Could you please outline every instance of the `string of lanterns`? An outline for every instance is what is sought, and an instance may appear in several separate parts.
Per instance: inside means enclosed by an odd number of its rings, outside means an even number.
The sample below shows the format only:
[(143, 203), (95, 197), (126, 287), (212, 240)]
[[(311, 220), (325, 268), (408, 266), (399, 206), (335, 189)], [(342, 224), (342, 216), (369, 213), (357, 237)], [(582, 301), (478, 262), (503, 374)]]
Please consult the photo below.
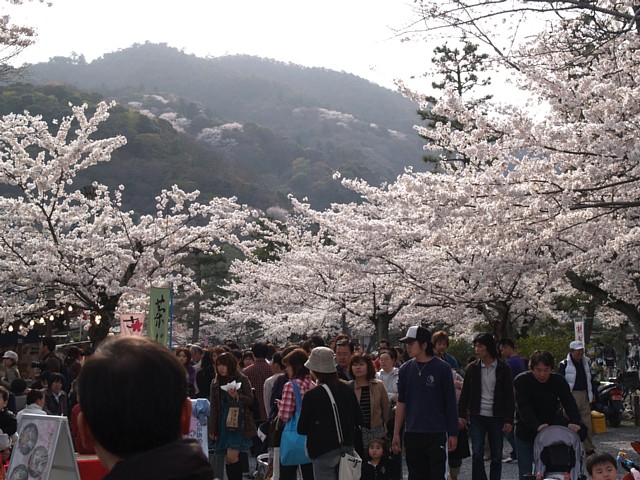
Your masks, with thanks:
[[(31, 318), (27, 323), (23, 320), (18, 320), (9, 324), (8, 326), (2, 326), (1, 329), (3, 333), (6, 331), (11, 332), (15, 332), (14, 323), (19, 322), (17, 328), (19, 334), (25, 335), (37, 325), (46, 325), (47, 320), (52, 323), (57, 319), (67, 317), (69, 321), (74, 311), (74, 306), (70, 305), (59, 310), (52, 310), (40, 316), (40, 319)], [(102, 315), (98, 313), (87, 311), (89, 310), (79, 310), (77, 315), (72, 318), (83, 318), (88, 319), (88, 324), (100, 325), (102, 319)]]

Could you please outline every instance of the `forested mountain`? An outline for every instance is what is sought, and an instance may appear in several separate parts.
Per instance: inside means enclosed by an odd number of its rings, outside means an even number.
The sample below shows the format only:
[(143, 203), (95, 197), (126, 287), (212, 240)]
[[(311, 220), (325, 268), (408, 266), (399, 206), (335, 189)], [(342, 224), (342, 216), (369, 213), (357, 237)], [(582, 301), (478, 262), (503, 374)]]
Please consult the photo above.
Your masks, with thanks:
[[(330, 202), (354, 200), (332, 177), (336, 170), (346, 177), (359, 177), (376, 184), (392, 180), (408, 166), (423, 171), (421, 140), (411, 127), (417, 122), (416, 105), (399, 94), (352, 75), (318, 68), (310, 68), (248, 56), (200, 58), (163, 45), (146, 43), (108, 54), (88, 64), (81, 55), (70, 58), (56, 57), (45, 63), (30, 66), (28, 81), (41, 86), (42, 95), (64, 85), (83, 91), (95, 92), (94, 98), (114, 99), (120, 104), (119, 119), (114, 121), (129, 141), (123, 155), (130, 157), (120, 165), (120, 159), (103, 166), (99, 174), (104, 183), (125, 183), (129, 190), (140, 188), (130, 169), (141, 168), (141, 175), (151, 191), (166, 188), (171, 181), (187, 188), (190, 184), (209, 195), (238, 195), (240, 199), (264, 208), (267, 202), (286, 204), (287, 194), (308, 198), (317, 207), (327, 206)], [(25, 99), (23, 107), (34, 113), (41, 113), (47, 103), (43, 98)], [(207, 155), (219, 167), (207, 170)], [(169, 121), (175, 131), (169, 132), (168, 124), (155, 122), (150, 119)], [(147, 120), (135, 116), (128, 108), (142, 112)], [(200, 152), (187, 154), (181, 150), (187, 146)], [(241, 187), (234, 182), (240, 182), (248, 191), (228, 192)], [(167, 150), (167, 141), (175, 147)], [(199, 166), (208, 171), (199, 173)]]

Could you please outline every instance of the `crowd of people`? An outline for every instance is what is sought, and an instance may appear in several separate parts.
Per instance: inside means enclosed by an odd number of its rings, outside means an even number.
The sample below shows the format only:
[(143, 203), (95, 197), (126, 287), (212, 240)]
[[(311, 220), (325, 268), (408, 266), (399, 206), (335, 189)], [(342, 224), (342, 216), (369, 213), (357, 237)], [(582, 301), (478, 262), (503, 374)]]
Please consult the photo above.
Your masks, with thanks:
[[(144, 339), (111, 339), (95, 353), (96, 361), (84, 361), (84, 352), (73, 346), (64, 361), (55, 354), (56, 344), (50, 337), (42, 340), (38, 377), (29, 387), (18, 371), (15, 351), (4, 352), (5, 375), (0, 386), (0, 433), (16, 438), (24, 413), (68, 416), (76, 450), (81, 453), (96, 453), (110, 470), (135, 471), (144, 465), (129, 458), (180, 440), (175, 434), (184, 432), (185, 401), (198, 398), (209, 400), (210, 470), (192, 457), (196, 452), (189, 443), (177, 447), (200, 474), (183, 478), (224, 478), (238, 480), (251, 475), (249, 457), (268, 454), (268, 476), (273, 480), (294, 480), (299, 474), (305, 480), (338, 480), (338, 465), (343, 454), (357, 454), (363, 459), (362, 480), (402, 480), (404, 457), (409, 479), (458, 479), (462, 462), (471, 457), (472, 480), (501, 479), (503, 463), (517, 462), (520, 480), (533, 473), (534, 441), (539, 432), (552, 425), (564, 425), (580, 435), (586, 455), (594, 454), (589, 406), (593, 393), (582, 342), (570, 342), (568, 356), (558, 365), (549, 351), (533, 351), (527, 366), (510, 338), (496, 339), (490, 334), (479, 334), (472, 340), (475, 354), (462, 364), (448, 352), (449, 336), (443, 331), (433, 333), (421, 326), (410, 327), (397, 346), (382, 338), (375, 354), (365, 352), (345, 334), (327, 341), (319, 337), (281, 346), (258, 341), (245, 351), (232, 339), (210, 349), (197, 345), (178, 346), (171, 352)], [(146, 396), (157, 387), (165, 401), (171, 395), (175, 408), (170, 412), (158, 408), (156, 419), (167, 419), (156, 426), (142, 425), (150, 438), (147, 447), (130, 452), (127, 443), (112, 445), (113, 439), (95, 435), (98, 430), (126, 432), (131, 426), (105, 425), (99, 409), (117, 409), (106, 401), (123, 402), (128, 376), (145, 374)], [(178, 397), (170, 376), (131, 368), (140, 362), (151, 361), (151, 351), (172, 357), (158, 362), (181, 376)], [(108, 381), (88, 377), (87, 365), (110, 370), (118, 389), (96, 403), (94, 390), (105, 390)], [(124, 415), (119, 409), (112, 412), (121, 422), (135, 424), (134, 415), (150, 416), (136, 407)], [(123, 342), (134, 342), (142, 358), (131, 352), (125, 356)], [(290, 453), (293, 441), (307, 446), (301, 454)], [(160, 432), (175, 417), (172, 431), (165, 439)], [(512, 450), (503, 460), (504, 438)], [(151, 385), (155, 374), (160, 385)]]

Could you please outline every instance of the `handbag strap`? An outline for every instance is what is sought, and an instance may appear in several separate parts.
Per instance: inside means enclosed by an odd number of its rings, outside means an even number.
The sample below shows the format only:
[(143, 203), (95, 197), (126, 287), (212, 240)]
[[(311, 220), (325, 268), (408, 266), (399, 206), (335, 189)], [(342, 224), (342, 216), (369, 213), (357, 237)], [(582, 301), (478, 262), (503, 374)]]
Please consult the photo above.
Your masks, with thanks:
[(322, 384), (323, 387), (326, 391), (328, 395), (331, 402), (335, 421), (338, 439), (341, 449), (343, 446), (344, 439), (343, 437), (341, 424), (340, 422), (338, 409), (332, 393), (330, 389), (327, 384)]
[(294, 391), (296, 406), (296, 414), (300, 415), (299, 414), (301, 409), (301, 396), (299, 387), (294, 378), (290, 382)]

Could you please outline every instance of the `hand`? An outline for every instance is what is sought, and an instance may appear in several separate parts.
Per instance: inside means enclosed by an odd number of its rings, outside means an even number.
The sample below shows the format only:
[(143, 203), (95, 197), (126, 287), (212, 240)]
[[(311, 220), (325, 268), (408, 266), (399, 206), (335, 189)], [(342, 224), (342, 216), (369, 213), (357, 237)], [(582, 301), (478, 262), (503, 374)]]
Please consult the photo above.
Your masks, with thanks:
[(581, 428), (580, 425), (571, 423), (568, 426), (568, 428), (577, 433), (580, 429)]
[(458, 426), (459, 430), (464, 429), (468, 423), (466, 419), (462, 418), (458, 418)]
[(394, 433), (392, 443), (392, 451), (396, 454), (402, 453), (401, 452), (400, 436), (399, 433)]
[(508, 433), (512, 431), (513, 425), (509, 423), (505, 423), (503, 426), (503, 432)]
[(282, 402), (282, 401), (283, 400), (279, 399), (274, 400), (276, 401), (276, 408), (279, 410), (281, 406)]
[(449, 436), (448, 439), (448, 451), (450, 452), (456, 450), (458, 441), (458, 438), (453, 436)]
[(539, 432), (543, 430), (549, 426), (549, 424), (545, 423), (546, 424), (542, 424), (538, 427), (537, 431)]
[(239, 394), (238, 396), (238, 391), (235, 389), (231, 389), (227, 392), (234, 400), (238, 400)]
[(217, 436), (213, 433), (209, 433), (209, 438), (213, 441), (215, 442), (217, 440)]

